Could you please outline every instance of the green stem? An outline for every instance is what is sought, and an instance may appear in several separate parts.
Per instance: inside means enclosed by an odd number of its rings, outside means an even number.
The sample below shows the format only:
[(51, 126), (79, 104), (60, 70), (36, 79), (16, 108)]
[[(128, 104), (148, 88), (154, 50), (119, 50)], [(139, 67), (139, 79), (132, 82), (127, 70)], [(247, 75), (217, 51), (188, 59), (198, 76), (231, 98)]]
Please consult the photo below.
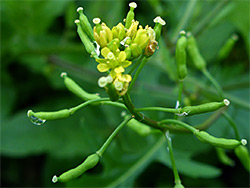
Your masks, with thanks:
[(78, 110), (90, 104), (108, 104), (110, 105), (122, 107), (123, 105), (117, 102), (111, 102), (109, 98), (99, 98), (97, 99), (89, 100), (75, 107), (71, 108), (70, 107), (71, 114), (75, 113)]
[(133, 118), (130, 116), (128, 117), (126, 117), (122, 123), (115, 129), (105, 142), (102, 146), (96, 153), (100, 156), (102, 156), (104, 152), (109, 145), (120, 130)]
[(178, 109), (171, 108), (157, 107), (145, 107), (143, 108), (135, 108), (135, 111), (138, 111), (136, 112), (141, 111), (159, 111), (173, 113), (180, 113), (180, 110)]
[(169, 153), (171, 161), (173, 172), (174, 174), (175, 184), (180, 184), (181, 182), (178, 172), (177, 168), (176, 167), (174, 156), (173, 152), (172, 143), (171, 139), (169, 135), (169, 134), (168, 130), (166, 133), (165, 131), (165, 134), (169, 150)]
[(209, 72), (205, 69), (202, 71), (203, 73), (207, 78), (213, 85), (217, 91), (219, 95), (222, 99), (224, 98), (223, 95), (224, 95), (223, 92), (223, 91), (220, 85), (219, 84)]
[(131, 75), (139, 64), (140, 64), (144, 56), (145, 55), (141, 55), (137, 61), (133, 66), (129, 72), (130, 73), (127, 73)]
[(186, 6), (185, 11), (181, 19), (178, 23), (179, 23), (176, 28), (173, 35), (172, 40), (174, 43), (177, 39), (180, 31), (184, 29), (193, 13), (193, 10), (197, 1), (198, 0), (190, 0), (189, 2), (188, 0), (188, 5)]
[(237, 126), (231, 117), (232, 116), (227, 115), (229, 114), (225, 112), (223, 112), (223, 115), (228, 121), (232, 127), (234, 131), (235, 135), (235, 137), (237, 140), (241, 140), (239, 134), (237, 127)]
[(141, 71), (144, 66), (148, 60), (149, 58), (144, 57), (142, 60), (142, 61), (135, 74), (134, 77), (131, 82), (128, 89), (127, 93), (130, 93), (130, 91), (133, 86)]
[(163, 120), (159, 122), (160, 125), (165, 124), (176, 124), (181, 126), (193, 133), (197, 132), (198, 130), (195, 128), (183, 122), (177, 120), (171, 119), (165, 119), (167, 120)]

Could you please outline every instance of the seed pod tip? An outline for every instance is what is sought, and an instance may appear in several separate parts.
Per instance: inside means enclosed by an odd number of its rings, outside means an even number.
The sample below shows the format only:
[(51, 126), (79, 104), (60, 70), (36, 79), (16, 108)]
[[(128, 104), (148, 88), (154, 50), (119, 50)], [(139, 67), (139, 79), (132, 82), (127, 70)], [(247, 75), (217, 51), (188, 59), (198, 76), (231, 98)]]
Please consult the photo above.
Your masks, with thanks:
[(132, 3), (129, 3), (129, 7), (134, 8), (138, 7), (136, 6), (138, 5), (134, 2), (130, 2)]
[(186, 32), (183, 30), (181, 30), (179, 34), (182, 35), (186, 35)]
[(79, 12), (83, 11), (83, 8), (82, 7), (78, 7), (77, 10), (77, 12)]
[(247, 140), (246, 139), (242, 139), (241, 142), (244, 147), (247, 143)]
[(92, 20), (94, 24), (99, 24), (101, 21), (101, 19), (97, 17), (98, 18), (95, 18)]
[(225, 106), (229, 106), (230, 105), (230, 101), (228, 99), (224, 99), (223, 101), (225, 105)]
[(154, 23), (158, 23), (162, 25), (163, 26), (167, 23), (159, 16), (157, 16), (153, 21)]
[(68, 75), (67, 74), (66, 72), (62, 72), (60, 76), (61, 77), (63, 78)]
[(32, 112), (32, 110), (28, 110), (27, 112), (27, 116), (30, 117)]
[(73, 22), (76, 24), (80, 23), (80, 21), (81, 20), (77, 19)]
[(58, 178), (55, 174), (52, 179), (52, 182), (55, 183), (58, 181)]

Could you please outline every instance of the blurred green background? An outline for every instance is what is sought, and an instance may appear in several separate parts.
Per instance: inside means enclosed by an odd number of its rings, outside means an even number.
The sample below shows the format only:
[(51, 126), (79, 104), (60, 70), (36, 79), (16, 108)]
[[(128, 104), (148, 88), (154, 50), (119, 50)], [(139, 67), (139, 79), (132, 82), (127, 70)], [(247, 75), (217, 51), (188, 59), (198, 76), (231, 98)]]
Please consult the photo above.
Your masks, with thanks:
[[(106, 95), (97, 85), (97, 80), (101, 75), (96, 68), (96, 63), (86, 52), (77, 35), (74, 21), (78, 16), (76, 12), (77, 7), (82, 6), (90, 21), (95, 17), (99, 17), (111, 27), (121, 22), (126, 15), (129, 1), (122, 0), (118, 1), (54, 1), (23, 1), (1, 1), (1, 157), (1, 187), (8, 187), (108, 187), (172, 187), (174, 183), (169, 157), (167, 152), (165, 140), (158, 135), (153, 135), (142, 137), (126, 127), (121, 131), (105, 153), (100, 164), (76, 180), (65, 184), (52, 184), (51, 179), (54, 174), (58, 175), (71, 168), (76, 166), (86, 157), (97, 150), (116, 126), (122, 121), (121, 114), (122, 110), (109, 106), (88, 106), (67, 119), (46, 122), (43, 126), (34, 126), (26, 116), (27, 110), (31, 109), (35, 111), (52, 111), (79, 105), (82, 101), (65, 89), (60, 75), (61, 71), (65, 72), (85, 89), (90, 92)], [(224, 89), (226, 97), (232, 101), (228, 112), (236, 122), (241, 138), (249, 139), (249, 95), (249, 36), (250, 32), (249, 23), (249, 1), (172, 1), (146, 0), (137, 2), (138, 6), (135, 10), (137, 19), (143, 27), (147, 24), (153, 26), (153, 18), (159, 15), (163, 17), (167, 23), (163, 30), (162, 38), (157, 51), (143, 70), (132, 92), (132, 97), (136, 106), (157, 106), (174, 107), (177, 96), (176, 71), (174, 56), (175, 45), (178, 34), (181, 29), (192, 31), (196, 38), (201, 51), (208, 63), (208, 69)], [(228, 155), (235, 161), (235, 167), (229, 167), (220, 163), (213, 147), (200, 142), (191, 135), (180, 134), (173, 137), (174, 152), (178, 169), (184, 185), (191, 187), (249, 187), (249, 175), (242, 166), (232, 151), (228, 151)], [(214, 89), (203, 75), (192, 67), (189, 62), (189, 77), (184, 81), (185, 101), (193, 105), (205, 102), (220, 100)], [(226, 120), (221, 116), (207, 131), (216, 136), (228, 138), (234, 138), (234, 133)], [(228, 57), (220, 62), (216, 61), (218, 52), (224, 43), (233, 33), (238, 34), (239, 39)], [(210, 114), (204, 114), (184, 119), (188, 124), (195, 125), (207, 119)], [(173, 117), (168, 114), (151, 112), (146, 114), (155, 119)]]

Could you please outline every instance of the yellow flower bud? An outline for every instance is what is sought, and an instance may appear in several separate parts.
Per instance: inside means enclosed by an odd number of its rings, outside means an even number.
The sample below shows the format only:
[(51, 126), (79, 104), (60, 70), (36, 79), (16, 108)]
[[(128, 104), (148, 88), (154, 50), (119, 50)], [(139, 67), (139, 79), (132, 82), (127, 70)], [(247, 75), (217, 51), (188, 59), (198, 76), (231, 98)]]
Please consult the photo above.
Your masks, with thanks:
[(130, 46), (130, 47), (132, 54), (133, 58), (137, 58), (138, 57), (142, 54), (142, 50), (140, 46), (136, 43), (132, 43)]
[(138, 23), (140, 22), (136, 21), (133, 20), (131, 25), (127, 31), (126, 36), (131, 38), (132, 40), (133, 38), (136, 34), (138, 25), (140, 24)]

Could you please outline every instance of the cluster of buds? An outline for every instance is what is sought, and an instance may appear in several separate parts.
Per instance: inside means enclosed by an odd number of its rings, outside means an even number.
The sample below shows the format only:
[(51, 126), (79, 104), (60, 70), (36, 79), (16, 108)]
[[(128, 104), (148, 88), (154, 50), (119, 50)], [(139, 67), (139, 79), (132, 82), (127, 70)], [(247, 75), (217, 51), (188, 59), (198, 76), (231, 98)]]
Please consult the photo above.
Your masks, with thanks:
[(94, 18), (92, 22), (96, 25), (92, 28), (87, 18), (83, 13), (83, 8), (78, 8), (77, 11), (79, 14), (79, 20), (74, 21), (78, 27), (77, 31), (88, 53), (98, 61), (97, 69), (101, 72), (107, 72), (109, 76), (102, 76), (98, 81), (98, 85), (106, 89), (107, 93), (111, 90), (119, 96), (121, 96), (125, 94), (132, 79), (131, 75), (125, 73), (125, 68), (129, 67), (132, 63), (132, 61), (142, 55), (149, 57), (153, 55), (157, 47), (158, 43), (157, 41), (160, 37), (162, 26), (165, 25), (165, 21), (159, 16), (154, 19), (155, 24), (154, 29), (147, 25), (143, 28), (134, 18), (134, 10), (137, 6), (137, 4), (133, 2), (129, 4), (130, 8), (129, 12), (124, 20), (125, 24), (119, 23), (111, 29), (99, 18)]

